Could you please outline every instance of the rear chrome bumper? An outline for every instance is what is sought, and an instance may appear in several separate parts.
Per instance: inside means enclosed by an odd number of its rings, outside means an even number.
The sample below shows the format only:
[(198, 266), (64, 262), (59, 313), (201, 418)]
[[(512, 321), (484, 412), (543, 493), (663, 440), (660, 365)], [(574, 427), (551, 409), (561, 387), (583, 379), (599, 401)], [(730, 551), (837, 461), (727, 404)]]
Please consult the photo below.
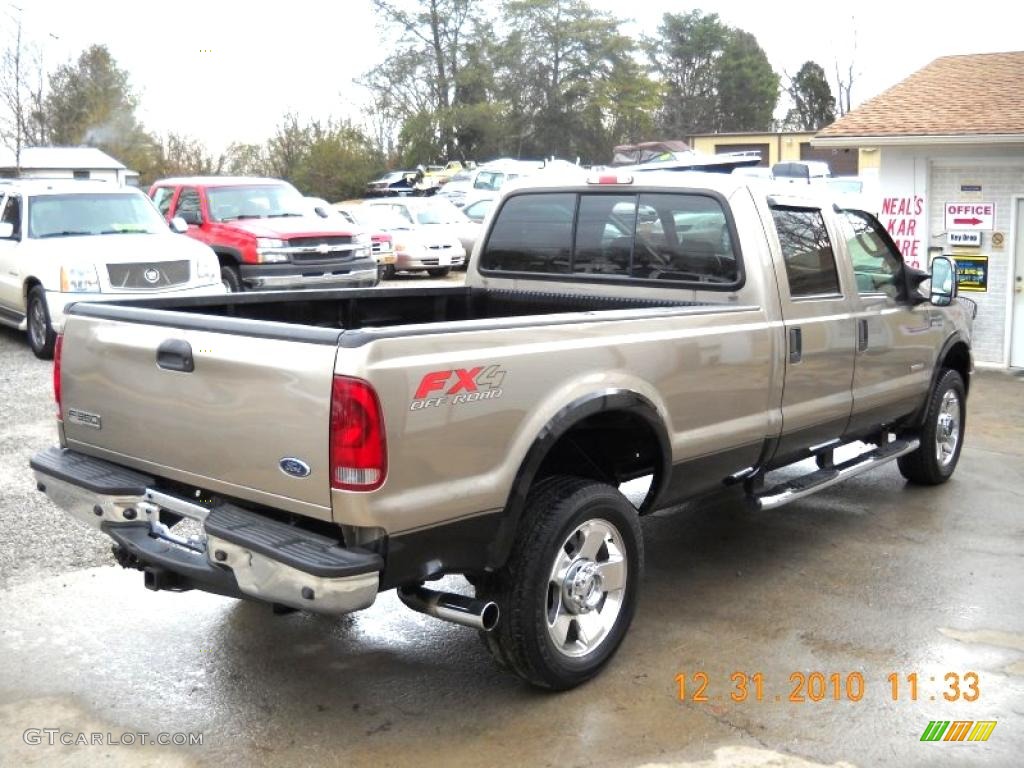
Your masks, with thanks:
[[(146, 571), (150, 588), (195, 589), (254, 599), (319, 613), (332, 614), (348, 613), (372, 606), (379, 588), (380, 557), (364, 550), (349, 550), (327, 537), (275, 521), (228, 503), (210, 508), (153, 488), (154, 478), (72, 451), (52, 448), (35, 455), (30, 462), (39, 489), (74, 518), (109, 535), (136, 566)], [(198, 522), (201, 533), (185, 537), (173, 533), (165, 521), (167, 513)], [(173, 574), (160, 579), (155, 574)]]

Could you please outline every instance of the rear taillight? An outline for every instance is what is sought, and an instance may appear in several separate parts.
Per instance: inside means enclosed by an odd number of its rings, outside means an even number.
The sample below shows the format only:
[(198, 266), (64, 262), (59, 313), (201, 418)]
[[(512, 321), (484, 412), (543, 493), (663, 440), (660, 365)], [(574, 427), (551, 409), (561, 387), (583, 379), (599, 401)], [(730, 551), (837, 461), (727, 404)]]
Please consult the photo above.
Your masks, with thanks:
[(57, 408), (57, 415), (58, 421), (62, 419), (61, 379), (61, 361), (63, 342), (63, 334), (56, 336), (53, 363), (53, 388), (55, 400)]
[(385, 480), (387, 468), (386, 440), (380, 404), (374, 389), (364, 380), (336, 375), (333, 380), (330, 427), (330, 459), (332, 488), (355, 491), (371, 491), (380, 487)]

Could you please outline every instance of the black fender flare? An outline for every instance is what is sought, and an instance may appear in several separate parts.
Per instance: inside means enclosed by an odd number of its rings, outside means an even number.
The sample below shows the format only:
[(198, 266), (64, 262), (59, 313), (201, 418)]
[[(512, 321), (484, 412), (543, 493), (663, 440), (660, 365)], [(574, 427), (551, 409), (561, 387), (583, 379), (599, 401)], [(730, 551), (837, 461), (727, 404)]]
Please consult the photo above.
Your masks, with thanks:
[[(954, 331), (945, 341), (936, 357), (936, 361), (932, 371), (930, 383), (922, 405), (912, 414), (907, 423), (916, 428), (922, 425), (929, 399), (936, 386), (940, 375), (944, 368), (944, 363), (954, 346), (958, 344), (963, 344), (967, 350), (968, 358), (968, 374), (973, 370), (973, 357), (969, 342), (960, 331)], [(965, 387), (969, 389), (969, 380), (964, 380)]]
[(616, 411), (626, 412), (639, 417), (650, 426), (658, 441), (661, 457), (660, 466), (655, 467), (651, 488), (640, 511), (641, 515), (653, 509), (671, 474), (672, 459), (671, 446), (666, 425), (654, 403), (643, 395), (630, 390), (614, 389), (586, 395), (566, 405), (554, 415), (537, 436), (519, 467), (501, 517), (501, 521), (488, 553), (488, 566), (492, 568), (500, 567), (507, 559), (512, 547), (528, 494), (538, 471), (550, 451), (562, 436), (581, 421), (598, 413)]
[(219, 258), (222, 257), (226, 257), (232, 259), (236, 265), (240, 265), (243, 263), (241, 251), (235, 248), (229, 246), (211, 245), (211, 248)]

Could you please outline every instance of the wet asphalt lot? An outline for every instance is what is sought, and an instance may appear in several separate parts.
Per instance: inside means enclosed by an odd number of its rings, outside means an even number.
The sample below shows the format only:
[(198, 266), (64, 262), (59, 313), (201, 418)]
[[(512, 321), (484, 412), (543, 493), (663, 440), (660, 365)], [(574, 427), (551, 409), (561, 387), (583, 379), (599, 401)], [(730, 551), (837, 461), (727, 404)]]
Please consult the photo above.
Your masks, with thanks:
[[(1024, 738), (1024, 379), (993, 372), (977, 375), (970, 402), (966, 445), (957, 474), (944, 488), (908, 488), (892, 465), (771, 513), (754, 513), (728, 498), (644, 520), (647, 571), (637, 618), (617, 657), (597, 680), (559, 696), (533, 691), (494, 667), (473, 632), (407, 611), (390, 592), (364, 613), (333, 619), (300, 614), (275, 616), (265, 607), (198, 593), (174, 594), (145, 591), (141, 573), (116, 567), (104, 537), (69, 521), (36, 492), (26, 464), (31, 453), (55, 441), (49, 364), (34, 359), (20, 334), (0, 328), (0, 765), (191, 765), (696, 766), (1018, 766)], [(98, 745), (27, 744), (23, 734), (31, 727), (129, 741), (134, 733), (203, 733), (202, 746)], [(929, 720), (996, 720), (997, 725), (986, 743), (920, 743)], [(824, 699), (790, 702), (791, 674), (816, 672), (827, 679)], [(731, 701), (732, 673), (763, 674), (763, 700)], [(860, 701), (834, 700), (830, 675), (862, 674), (866, 685)], [(977, 700), (946, 702), (945, 674), (961, 675), (961, 694), (971, 695), (967, 671), (978, 674)], [(693, 701), (697, 672), (707, 674), (706, 701)], [(911, 702), (906, 675), (918, 674), (918, 700)], [(889, 673), (901, 676), (899, 701), (892, 701)], [(687, 701), (680, 701), (676, 675), (686, 673)]]

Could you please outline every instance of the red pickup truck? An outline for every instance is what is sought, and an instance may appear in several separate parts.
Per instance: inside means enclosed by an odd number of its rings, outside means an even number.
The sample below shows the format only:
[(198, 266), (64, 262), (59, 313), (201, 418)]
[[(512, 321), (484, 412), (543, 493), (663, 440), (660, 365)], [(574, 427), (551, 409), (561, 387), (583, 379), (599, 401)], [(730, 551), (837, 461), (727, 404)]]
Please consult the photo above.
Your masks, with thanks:
[(173, 227), (210, 246), (220, 260), (222, 281), (229, 291), (340, 287), (370, 287), (377, 284), (378, 276), (370, 235), (337, 219), (324, 219), (311, 213), (303, 197), (292, 185), (277, 179), (245, 177), (191, 177), (163, 179), (154, 183), (148, 194)]

